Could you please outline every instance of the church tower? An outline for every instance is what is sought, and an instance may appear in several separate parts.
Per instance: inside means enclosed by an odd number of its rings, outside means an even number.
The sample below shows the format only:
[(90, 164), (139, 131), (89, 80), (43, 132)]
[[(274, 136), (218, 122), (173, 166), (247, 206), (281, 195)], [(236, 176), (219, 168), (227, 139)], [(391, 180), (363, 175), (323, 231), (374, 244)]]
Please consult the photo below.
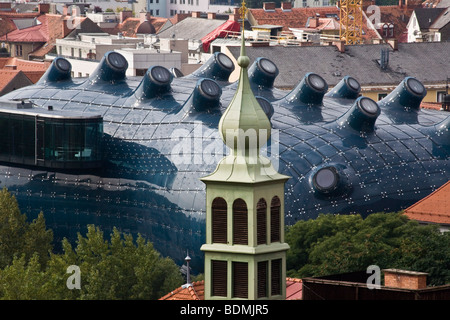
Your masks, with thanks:
[[(242, 36), (241, 52), (237, 62), (240, 67), (240, 74), (238, 88), (231, 102), (219, 121), (219, 132), (225, 144), (229, 147), (230, 153), (220, 161), (213, 173), (201, 179), (206, 185), (206, 243), (200, 248), (205, 254), (205, 299), (286, 299), (286, 251), (290, 248), (284, 241), (284, 184), (290, 178), (277, 172), (268, 158), (260, 155), (260, 149), (270, 137), (271, 129), (270, 121), (256, 99), (250, 87), (247, 70), (250, 61), (246, 54), (243, 27)], [(244, 17), (246, 8), (244, 1), (240, 12)]]

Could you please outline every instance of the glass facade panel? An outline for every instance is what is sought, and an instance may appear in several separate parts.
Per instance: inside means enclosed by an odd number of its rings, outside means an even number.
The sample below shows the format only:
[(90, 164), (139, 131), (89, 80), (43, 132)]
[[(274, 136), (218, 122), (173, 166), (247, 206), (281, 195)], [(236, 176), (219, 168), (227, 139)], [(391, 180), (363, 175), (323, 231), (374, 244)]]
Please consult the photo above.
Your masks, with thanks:
[(101, 142), (103, 131), (102, 118), (87, 119), (81, 118), (77, 119), (44, 117), (34, 114), (0, 112), (0, 160), (9, 162), (50, 167), (65, 167), (72, 168), (92, 166), (94, 162), (100, 162), (102, 158), (101, 147)]

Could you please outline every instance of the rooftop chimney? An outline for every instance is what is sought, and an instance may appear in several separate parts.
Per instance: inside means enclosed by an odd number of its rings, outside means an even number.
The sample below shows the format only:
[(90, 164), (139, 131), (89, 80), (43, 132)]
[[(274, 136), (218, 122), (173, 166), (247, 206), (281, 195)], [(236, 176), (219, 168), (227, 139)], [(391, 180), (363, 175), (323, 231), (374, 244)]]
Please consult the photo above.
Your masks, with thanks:
[(263, 7), (264, 11), (275, 11), (275, 2), (263, 2)]
[(408, 289), (417, 290), (426, 288), (426, 283), (427, 273), (412, 271), (403, 270), (395, 269), (384, 269), (385, 285), (386, 287), (390, 287)]
[(398, 40), (396, 39), (388, 39), (387, 41), (390, 46), (392, 47), (393, 51), (397, 51), (398, 49)]
[(309, 28), (317, 28), (319, 25), (319, 18), (317, 17), (310, 17), (309, 22)]
[(196, 18), (200, 18), (201, 12), (197, 11), (192, 11), (191, 16), (191, 17)]
[(282, 11), (290, 11), (292, 10), (292, 6), (291, 2), (283, 2), (282, 1), (281, 6)]
[(345, 41), (341, 40), (337, 41), (336, 41), (333, 43), (337, 48), (340, 53), (344, 53), (345, 51)]
[(207, 18), (210, 19), (216, 19), (216, 13), (212, 12), (208, 12), (207, 14)]
[(123, 23), (126, 19), (132, 17), (132, 11), (121, 11), (119, 14), (119, 23)]
[(38, 6), (38, 10), (39, 14), (44, 14), (49, 13), (50, 9), (50, 3), (39, 3)]
[[(139, 13), (140, 23), (143, 23), (145, 21), (150, 21), (151, 19), (151, 14), (148, 12), (141, 12)], [(130, 14), (130, 18), (132, 15), (132, 11), (128, 11)]]

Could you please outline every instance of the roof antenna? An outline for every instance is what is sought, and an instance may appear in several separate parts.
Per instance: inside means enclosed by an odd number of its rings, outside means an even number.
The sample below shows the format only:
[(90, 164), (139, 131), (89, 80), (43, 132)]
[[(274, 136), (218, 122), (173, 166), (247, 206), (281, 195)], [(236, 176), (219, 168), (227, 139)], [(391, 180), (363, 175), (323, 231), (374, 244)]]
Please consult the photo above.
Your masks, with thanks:
[(187, 256), (185, 257), (186, 265), (187, 265), (186, 270), (186, 284), (185, 284), (181, 287), (186, 288), (188, 287), (193, 285), (192, 284), (190, 278), (190, 268), (189, 263), (191, 260), (190, 256), (189, 255), (187, 250)]

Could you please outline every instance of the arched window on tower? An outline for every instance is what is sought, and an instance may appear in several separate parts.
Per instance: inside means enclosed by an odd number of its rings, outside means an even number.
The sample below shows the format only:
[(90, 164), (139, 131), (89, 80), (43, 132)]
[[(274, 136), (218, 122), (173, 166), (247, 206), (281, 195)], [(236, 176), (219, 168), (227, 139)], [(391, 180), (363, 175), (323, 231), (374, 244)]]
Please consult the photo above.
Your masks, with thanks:
[(212, 205), (212, 243), (222, 243), (227, 244), (227, 202), (222, 198), (218, 197), (213, 200)]
[(268, 243), (267, 242), (267, 204), (264, 198), (262, 198), (258, 201), (257, 206), (257, 245), (264, 244)]
[(233, 244), (248, 245), (248, 220), (247, 216), (248, 216), (247, 206), (244, 200), (240, 199), (236, 199), (233, 204)]
[(271, 233), (270, 231), (271, 237), (271, 242), (279, 242), (280, 240), (281, 228), (281, 202), (278, 196), (274, 196), (272, 199), (271, 204), (270, 221)]

